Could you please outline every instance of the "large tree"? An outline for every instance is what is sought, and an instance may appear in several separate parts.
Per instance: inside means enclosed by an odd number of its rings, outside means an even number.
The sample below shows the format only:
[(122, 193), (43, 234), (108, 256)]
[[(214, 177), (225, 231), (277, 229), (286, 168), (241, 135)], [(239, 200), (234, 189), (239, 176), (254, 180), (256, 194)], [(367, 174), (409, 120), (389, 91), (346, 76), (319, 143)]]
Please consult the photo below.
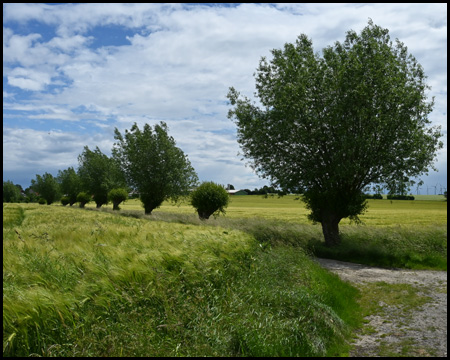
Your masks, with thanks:
[(183, 195), (187, 195), (190, 189), (197, 184), (198, 178), (188, 158), (181, 149), (177, 147), (174, 138), (168, 135), (168, 129), (166, 123), (162, 122), (153, 127), (145, 123), (142, 132), (135, 122), (130, 131), (126, 130), (123, 136), (116, 127), (115, 132), (116, 143), (113, 148), (113, 155), (121, 164), (129, 185), (138, 191), (146, 213), (149, 214), (166, 199), (176, 200)]
[(274, 185), (288, 191), (302, 189), (307, 207), (311, 210), (309, 219), (321, 223), (326, 244), (332, 246), (340, 243), (339, 220), (348, 217), (355, 220), (368, 207), (361, 192), (368, 184), (388, 183), (400, 176), (407, 179), (427, 173), (429, 167), (433, 168), (436, 152), (441, 147), (439, 127), (432, 127), (428, 116), (432, 110), (433, 100), (427, 101), (426, 92), (428, 88), (423, 68), (398, 39), (393, 44), (387, 30), (370, 22), (359, 34), (349, 31), (344, 42), (323, 49), (322, 54), (314, 53), (311, 39), (301, 34), (294, 44), (288, 43), (281, 49), (272, 50), (273, 59), (269, 61), (263, 57), (255, 74), (258, 104), (239, 94), (234, 88), (230, 88), (228, 97), (233, 107), (229, 112), (229, 118), (234, 120), (238, 129), (238, 141), (242, 147), (244, 156), (252, 160), (252, 165), (256, 172), (270, 179)]
[(81, 189), (94, 196), (94, 200), (96, 203), (96, 207), (99, 208), (104, 204), (108, 204), (108, 195), (109, 191), (115, 188), (125, 187), (125, 177), (121, 170), (119, 165), (114, 158), (108, 156), (102, 153), (100, 149), (97, 146), (93, 152), (85, 145), (83, 152), (78, 156), (79, 163), (78, 174), (81, 180)]

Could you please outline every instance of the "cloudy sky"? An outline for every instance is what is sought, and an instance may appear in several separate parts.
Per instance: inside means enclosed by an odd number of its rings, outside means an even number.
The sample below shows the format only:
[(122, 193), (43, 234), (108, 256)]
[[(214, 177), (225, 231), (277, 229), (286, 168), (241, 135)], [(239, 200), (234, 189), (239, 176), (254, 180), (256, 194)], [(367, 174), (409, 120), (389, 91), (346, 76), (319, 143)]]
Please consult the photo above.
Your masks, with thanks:
[(317, 52), (337, 41), (343, 42), (349, 29), (360, 32), (371, 18), (376, 24), (389, 29), (391, 38), (402, 41), (423, 66), (432, 89), (428, 95), (435, 96), (435, 108), (430, 117), (434, 124), (442, 126), (444, 149), (438, 152), (437, 172), (431, 171), (421, 190), (422, 194), (438, 192), (447, 182), (447, 4), (115, 4), (29, 4), (3, 4), (3, 179), (28, 187), (35, 176), (47, 172), (57, 175), (57, 171), (78, 166), (78, 156), (86, 145), (93, 150), (97, 145), (104, 154), (110, 155), (116, 126), (122, 133), (135, 122), (140, 126), (165, 121), (178, 146), (187, 154), (200, 179), (232, 184), (237, 188), (254, 188), (269, 184), (253, 173), (238, 154), (235, 124), (226, 117), (229, 107), (226, 96), (230, 86), (251, 98), (255, 90), (254, 73), (262, 56), (270, 57), (270, 50), (294, 41), (302, 32), (311, 38)]

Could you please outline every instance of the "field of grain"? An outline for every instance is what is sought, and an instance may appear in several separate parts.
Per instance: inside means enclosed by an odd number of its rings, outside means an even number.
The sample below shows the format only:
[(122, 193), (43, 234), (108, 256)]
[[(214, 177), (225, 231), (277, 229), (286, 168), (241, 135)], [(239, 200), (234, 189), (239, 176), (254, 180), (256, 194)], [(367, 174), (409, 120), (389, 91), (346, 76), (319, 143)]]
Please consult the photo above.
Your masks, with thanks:
[[(395, 200), (368, 200), (368, 210), (360, 218), (366, 226), (399, 226), (422, 225), (442, 225), (447, 223), (447, 202), (443, 201), (445, 196), (428, 196), (417, 196), (418, 200), (413, 201)], [(265, 197), (258, 195), (249, 195), (245, 196), (232, 196), (224, 217), (234, 219), (243, 219), (258, 218), (305, 224), (312, 223), (307, 219), (308, 211), (298, 196), (291, 195), (282, 197), (274, 196)], [(170, 213), (190, 215), (196, 215), (193, 207), (189, 205), (187, 201), (182, 201), (176, 205), (165, 201), (160, 208), (154, 210), (154, 214), (163, 213)], [(144, 211), (139, 199), (131, 199), (120, 205), (124, 211)], [(343, 219), (340, 224), (345, 225), (351, 224), (348, 219)], [(95, 203), (90, 203), (86, 207), (95, 208)], [(101, 207), (103, 208), (112, 209), (112, 204)]]
[(343, 243), (340, 251), (329, 253), (322, 247), (320, 225), (312, 225), (306, 218), (307, 212), (302, 202), (291, 197), (235, 196), (232, 200), (225, 216), (201, 222), (187, 202), (176, 207), (166, 202), (150, 216), (145, 216), (139, 200), (129, 200), (121, 205), (122, 210), (114, 212), (110, 204), (97, 211), (92, 203), (85, 209), (58, 205), (3, 204), (3, 356), (318, 356), (347, 355), (352, 331), (361, 324), (362, 318), (358, 303), (359, 291), (322, 268), (306, 254), (370, 261), (380, 265), (446, 269), (446, 203), (438, 201), (403, 201), (369, 200), (369, 209), (362, 219), (366, 225), (342, 224)]

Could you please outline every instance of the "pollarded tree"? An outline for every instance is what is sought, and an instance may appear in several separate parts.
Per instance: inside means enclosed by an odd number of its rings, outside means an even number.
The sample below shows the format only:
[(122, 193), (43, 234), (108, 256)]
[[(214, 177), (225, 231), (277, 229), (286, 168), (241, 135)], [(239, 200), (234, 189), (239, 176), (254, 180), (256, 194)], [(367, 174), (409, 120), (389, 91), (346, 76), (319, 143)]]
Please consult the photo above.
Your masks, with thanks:
[(191, 204), (196, 210), (198, 214), (200, 219), (204, 220), (208, 219), (212, 215), (216, 216), (220, 213), (225, 213), (225, 209), (228, 205), (229, 201), (229, 195), (225, 189), (220, 185), (213, 182), (203, 182), (200, 186), (191, 193)]
[(41, 176), (36, 174), (36, 179), (31, 179), (31, 186), (34, 191), (38, 193), (42, 198), (46, 200), (48, 206), (55, 201), (59, 199), (60, 195), (60, 191), (59, 184), (54, 176), (46, 172)]
[(77, 202), (79, 202), (79, 206), (80, 208), (84, 208), (86, 204), (90, 202), (91, 200), (91, 195), (85, 192), (79, 192), (81, 193), (77, 194)]
[(130, 186), (139, 192), (146, 214), (150, 214), (154, 209), (159, 207), (164, 200), (170, 199), (176, 201), (180, 196), (187, 195), (189, 190), (197, 183), (198, 178), (190, 162), (181, 149), (177, 147), (174, 138), (168, 135), (168, 129), (166, 123), (162, 122), (153, 127), (145, 123), (142, 132), (135, 122), (130, 131), (126, 130), (123, 137), (116, 127), (115, 132), (116, 142), (112, 151), (114, 156), (121, 165)]
[(118, 189), (113, 189), (109, 191), (108, 195), (108, 199), (113, 202), (113, 210), (120, 210), (120, 206), (119, 208), (120, 203), (128, 199), (128, 193), (127, 189), (123, 188), (116, 188)]
[(125, 187), (125, 179), (124, 175), (121, 171), (119, 164), (115, 160), (102, 153), (98, 146), (93, 152), (86, 145), (82, 154), (78, 156), (79, 163), (78, 174), (81, 180), (81, 189), (93, 195), (96, 203), (96, 207), (100, 208), (103, 204), (107, 204), (108, 200), (108, 192), (114, 188)]
[(322, 56), (314, 53), (311, 41), (304, 35), (299, 36), (294, 44), (285, 44), (284, 49), (272, 50), (273, 59), (269, 62), (263, 57), (255, 73), (257, 94), (262, 108), (241, 95), (232, 87), (227, 96), (234, 107), (229, 113), (229, 118), (235, 120), (238, 130), (238, 140), (246, 157), (252, 160), (252, 165), (256, 172), (271, 179), (272, 183), (286, 191), (301, 188), (304, 193), (303, 198), (311, 212), (308, 218), (321, 223), (326, 244), (332, 246), (340, 243), (339, 220), (348, 217), (356, 221), (367, 205), (361, 191), (370, 184), (388, 183), (400, 175), (409, 178), (425, 174), (433, 164), (437, 150), (442, 147), (440, 127), (432, 127), (428, 115), (432, 111), (433, 101), (427, 102), (425, 76), (423, 68), (412, 55), (408, 55), (406, 46), (398, 40), (393, 45), (387, 30), (373, 24), (371, 20), (359, 35), (353, 31), (348, 32), (345, 41), (323, 49)]

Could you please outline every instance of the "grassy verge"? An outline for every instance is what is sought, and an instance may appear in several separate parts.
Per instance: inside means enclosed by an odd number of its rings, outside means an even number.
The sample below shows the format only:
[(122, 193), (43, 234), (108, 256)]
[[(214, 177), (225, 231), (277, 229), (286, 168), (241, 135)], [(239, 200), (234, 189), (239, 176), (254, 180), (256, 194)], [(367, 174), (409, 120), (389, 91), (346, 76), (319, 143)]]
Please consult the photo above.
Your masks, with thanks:
[(125, 217), (105, 212), (50, 206), (26, 205), (24, 212), (10, 217), (3, 229), (3, 356), (326, 356), (347, 354), (346, 340), (362, 321), (358, 304), (359, 291), (323, 269), (308, 257), (302, 249), (283, 245), (267, 247), (246, 232), (217, 224), (212, 227), (200, 222), (189, 224), (190, 218), (171, 219), (172, 222), (152, 221), (129, 214)]
[(447, 270), (447, 226), (434, 225), (434, 226), (382, 228), (358, 227), (347, 227), (342, 230), (342, 244), (337, 248), (327, 248), (321, 240), (313, 239), (307, 245), (316, 256), (380, 267), (437, 270)]

